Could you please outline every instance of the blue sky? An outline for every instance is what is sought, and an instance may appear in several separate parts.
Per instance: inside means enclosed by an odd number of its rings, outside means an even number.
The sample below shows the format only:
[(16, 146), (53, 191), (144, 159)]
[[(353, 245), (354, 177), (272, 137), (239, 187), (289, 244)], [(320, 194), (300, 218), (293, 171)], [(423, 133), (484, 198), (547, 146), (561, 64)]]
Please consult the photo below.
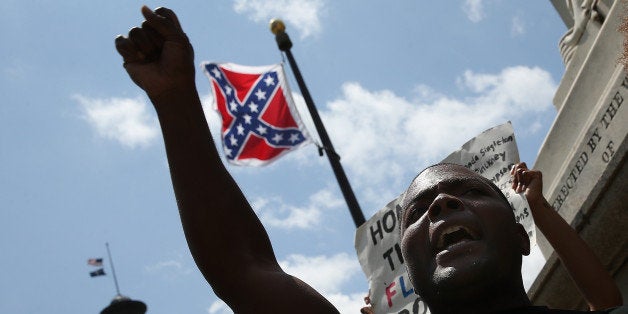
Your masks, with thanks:
[[(212, 292), (196, 268), (185, 243), (172, 190), (163, 145), (154, 112), (143, 93), (128, 79), (113, 45), (114, 37), (141, 23), (141, 4), (174, 8), (194, 46), (197, 65), (204, 61), (222, 61), (250, 65), (264, 65), (280, 62), (282, 58), (267, 24), (271, 17), (283, 17), (294, 44), (293, 51), (367, 218), (402, 191), (420, 169), (440, 160), (481, 131), (509, 120), (513, 122), (522, 160), (532, 163), (556, 114), (551, 100), (564, 69), (556, 44), (566, 29), (549, 1), (518, 2), (497, 0), (425, 1), (236, 0), (230, 1), (108, 1), (97, 4), (75, 0), (53, 1), (3, 0), (0, 4), (3, 17), (0, 21), (0, 93), (3, 99), (0, 105), (0, 269), (0, 313), (99, 313), (116, 293), (111, 276), (89, 278), (86, 258), (106, 256), (105, 241), (110, 243), (122, 293), (148, 303), (148, 313), (229, 313)], [(368, 288), (353, 249), (354, 227), (327, 160), (311, 145), (289, 154), (266, 168), (228, 167), (268, 230), (279, 260), (288, 272), (301, 276), (335, 303), (344, 314), (357, 311)], [(219, 117), (211, 110), (210, 84), (198, 68), (197, 83), (214, 136), (218, 134)], [(290, 70), (286, 70), (292, 86), (296, 87)], [(523, 271), (533, 273), (532, 265)]]

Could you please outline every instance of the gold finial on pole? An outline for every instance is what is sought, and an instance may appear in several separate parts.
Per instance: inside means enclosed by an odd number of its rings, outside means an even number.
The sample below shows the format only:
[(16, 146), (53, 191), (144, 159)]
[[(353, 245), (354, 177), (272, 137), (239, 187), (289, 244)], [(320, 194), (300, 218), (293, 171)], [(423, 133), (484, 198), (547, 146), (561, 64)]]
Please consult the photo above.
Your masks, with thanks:
[(271, 32), (276, 35), (279, 33), (284, 33), (286, 28), (284, 22), (280, 19), (271, 19), (269, 25)]

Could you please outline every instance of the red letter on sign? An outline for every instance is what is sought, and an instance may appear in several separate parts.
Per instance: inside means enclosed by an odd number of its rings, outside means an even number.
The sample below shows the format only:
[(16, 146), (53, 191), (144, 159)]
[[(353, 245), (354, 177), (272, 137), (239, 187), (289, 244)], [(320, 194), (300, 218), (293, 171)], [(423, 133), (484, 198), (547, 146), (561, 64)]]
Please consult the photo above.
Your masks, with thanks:
[(395, 286), (395, 282), (392, 282), (391, 284), (387, 286), (385, 290), (388, 302), (389, 307), (392, 307), (392, 297), (396, 294), (396, 290), (392, 290), (392, 292), (390, 289)]

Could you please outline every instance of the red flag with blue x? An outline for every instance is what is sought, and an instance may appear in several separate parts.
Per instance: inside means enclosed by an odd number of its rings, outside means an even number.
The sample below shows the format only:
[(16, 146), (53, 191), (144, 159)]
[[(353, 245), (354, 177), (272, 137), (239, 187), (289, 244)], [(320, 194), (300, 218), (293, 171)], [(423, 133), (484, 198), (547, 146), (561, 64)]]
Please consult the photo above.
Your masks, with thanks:
[(215, 100), (215, 108), (220, 114), (222, 118), (222, 139), (225, 156), (230, 163), (241, 165), (258, 166), (265, 165), (291, 150), (309, 142), (309, 137), (298, 114), (289, 90), (281, 64), (258, 67), (243, 66), (230, 63), (203, 63), (203, 68), (211, 83)]

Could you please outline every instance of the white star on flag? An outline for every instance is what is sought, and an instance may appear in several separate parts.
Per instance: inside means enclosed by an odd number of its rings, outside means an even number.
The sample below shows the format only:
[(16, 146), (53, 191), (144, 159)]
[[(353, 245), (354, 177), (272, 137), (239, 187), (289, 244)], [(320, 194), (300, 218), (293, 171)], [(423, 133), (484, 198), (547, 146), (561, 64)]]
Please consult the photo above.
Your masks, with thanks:
[(249, 105), (250, 111), (253, 112), (257, 113), (258, 111), (258, 105), (254, 104), (256, 103), (251, 102)]
[(256, 90), (258, 91), (254, 94), (257, 96), (258, 100), (261, 100), (266, 99), (266, 93), (261, 90)]
[(267, 128), (266, 128), (261, 125), (260, 124), (256, 130), (262, 135), (266, 134), (267, 132)]
[(245, 121), (246, 124), (251, 124), (252, 117), (250, 115), (246, 114), (243, 117)]
[(219, 70), (216, 68), (212, 70), (213, 75), (217, 78), (221, 78), (221, 74)]
[(280, 134), (275, 134), (272, 139), (273, 141), (277, 143), (282, 140), (283, 140), (283, 136)]
[(238, 165), (261, 166), (269, 163), (290, 151), (310, 142), (310, 138), (299, 116), (286, 80), (282, 64), (257, 67), (243, 66), (230, 63), (203, 63), (203, 68), (211, 83), (214, 94), (214, 107), (220, 114), (223, 120), (222, 129), (222, 135), (224, 155), (228, 162)]
[(237, 109), (237, 103), (235, 101), (231, 101), (229, 105), (230, 105), (230, 109), (233, 111), (236, 111)]
[(299, 140), (299, 134), (295, 133), (291, 134), (289, 141), (292, 143), (294, 143)]
[(264, 83), (265, 82), (267, 86), (274, 85), (275, 83), (273, 78), (269, 76), (268, 76), (264, 79)]

